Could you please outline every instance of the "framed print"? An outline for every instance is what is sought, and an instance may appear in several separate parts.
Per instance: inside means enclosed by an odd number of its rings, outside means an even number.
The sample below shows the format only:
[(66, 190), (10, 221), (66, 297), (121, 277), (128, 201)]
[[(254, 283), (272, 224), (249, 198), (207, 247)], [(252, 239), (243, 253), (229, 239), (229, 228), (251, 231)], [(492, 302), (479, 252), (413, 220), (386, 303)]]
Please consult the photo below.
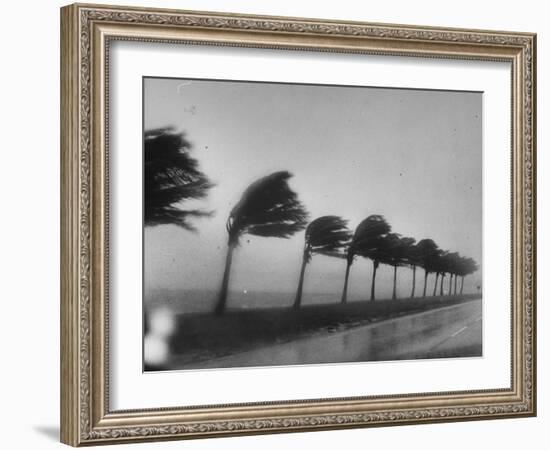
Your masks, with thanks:
[(61, 9), (61, 142), (62, 201), (61, 296), (61, 441), (72, 446), (172, 439), (531, 416), (536, 415), (535, 282), (536, 238), (535, 133), (536, 35), (528, 33), (456, 29), (75, 4)]

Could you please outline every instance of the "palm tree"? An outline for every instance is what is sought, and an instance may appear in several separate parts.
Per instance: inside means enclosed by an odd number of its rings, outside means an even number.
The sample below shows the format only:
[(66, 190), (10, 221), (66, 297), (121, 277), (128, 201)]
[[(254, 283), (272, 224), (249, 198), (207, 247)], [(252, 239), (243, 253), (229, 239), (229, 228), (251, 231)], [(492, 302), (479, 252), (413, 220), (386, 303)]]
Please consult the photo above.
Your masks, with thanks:
[(384, 236), (391, 231), (391, 228), (382, 215), (370, 215), (359, 224), (356, 229), (349, 246), (346, 257), (347, 261), (344, 288), (342, 296), (342, 303), (347, 302), (347, 293), (349, 274), (351, 266), (356, 256), (362, 256), (373, 260), (373, 275), (371, 287), (371, 300), (374, 300), (375, 282), (376, 273), (379, 263), (377, 259), (380, 255), (376, 252), (381, 250), (380, 247)]
[[(437, 262), (440, 252), (440, 250), (435, 242), (431, 239), (422, 239), (415, 245), (416, 249), (418, 265), (423, 268), (425, 272), (424, 277), (423, 297), (426, 298), (427, 281), (429, 273), (436, 272), (437, 275), (436, 267)], [(435, 286), (434, 288), (434, 296), (435, 294)], [(436, 285), (437, 283), (437, 276), (436, 277)]]
[(440, 272), (441, 279), (440, 282), (440, 296), (443, 296), (444, 294), (444, 281), (446, 274), (446, 272), (442, 271), (444, 272)]
[(440, 290), (440, 296), (444, 296), (444, 281), (446, 274), (450, 274), (449, 291), (449, 295), (451, 295), (451, 291), (453, 268), (454, 260), (456, 256), (456, 253), (450, 253), (447, 251), (443, 251), (438, 259), (437, 265), (437, 269), (441, 277)]
[(410, 298), (414, 298), (415, 294), (416, 280), (416, 272), (417, 266), (421, 265), (420, 254), (420, 250), (417, 243), (408, 247), (407, 252), (406, 259), (411, 268), (413, 272), (412, 287)]
[(383, 240), (383, 255), (380, 261), (391, 266), (394, 268), (393, 281), (392, 299), (396, 299), (397, 269), (399, 266), (403, 266), (409, 263), (407, 258), (411, 247), (413, 246), (415, 241), (413, 238), (403, 237), (395, 233), (390, 233), (385, 236)]
[(464, 258), (464, 257), (460, 259), (458, 276), (461, 276), (461, 280), (460, 295), (464, 294), (463, 293), (464, 282), (464, 278), (468, 275), (475, 273), (479, 268), (476, 262), (471, 258)]
[(444, 267), (446, 271), (449, 275), (449, 284), (448, 295), (453, 295), (452, 288), (453, 290), (453, 277), (456, 281), (456, 272), (458, 269), (458, 267), (460, 256), (457, 252), (453, 252), (445, 254), (444, 263)]
[(348, 244), (351, 237), (351, 233), (347, 227), (347, 221), (337, 216), (330, 215), (320, 217), (312, 221), (307, 227), (305, 233), (305, 240), (302, 263), (298, 287), (294, 304), (294, 308), (298, 309), (301, 305), (304, 277), (306, 266), (314, 254), (318, 254), (342, 258), (346, 255), (342, 252)]
[(434, 281), (434, 284), (432, 296), (436, 296), (437, 292), (438, 281), (440, 274), (440, 272), (439, 271), (435, 271), (436, 277)]
[(299, 200), (297, 195), (287, 184), (292, 175), (287, 171), (280, 171), (261, 178), (250, 185), (244, 192), (239, 201), (232, 209), (226, 223), (226, 227), (228, 234), (228, 246), (224, 273), (216, 310), (216, 314), (222, 314), (226, 309), (231, 263), (234, 249), (238, 246), (240, 237), (245, 234), (268, 237), (288, 238), (306, 227), (308, 214), (304, 206)]
[(212, 213), (198, 209), (185, 209), (181, 208), (181, 202), (188, 200), (195, 200), (204, 198), (213, 184), (199, 168), (199, 162), (190, 155), (192, 146), (183, 133), (175, 132), (173, 127), (167, 127), (145, 131), (144, 139), (144, 226), (153, 226), (167, 224), (174, 224), (189, 230), (195, 229), (189, 219), (193, 217), (208, 216)]
[[(451, 276), (450, 280), (449, 291), (449, 295), (456, 295), (457, 276), (460, 266), (461, 257), (458, 252), (453, 252), (448, 255), (449, 263), (449, 267), (448, 267)], [(453, 291), (453, 285), (454, 287), (454, 294)]]
[(445, 275), (446, 277), (447, 268), (446, 264), (447, 264), (446, 256), (448, 253), (447, 251), (443, 251), (438, 259), (438, 272), (441, 279), (440, 280), (440, 296), (443, 296), (444, 283)]
[(453, 295), (456, 296), (457, 294), (457, 288), (458, 274), (455, 274), (454, 282), (454, 286)]

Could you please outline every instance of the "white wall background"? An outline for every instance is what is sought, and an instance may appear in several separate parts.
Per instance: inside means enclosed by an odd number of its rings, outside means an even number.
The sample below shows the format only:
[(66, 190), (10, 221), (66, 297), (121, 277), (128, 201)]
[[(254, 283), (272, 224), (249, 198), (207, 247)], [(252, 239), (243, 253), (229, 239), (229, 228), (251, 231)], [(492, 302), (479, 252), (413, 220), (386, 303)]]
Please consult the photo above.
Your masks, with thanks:
[[(0, 263), (1, 285), (0, 334), (1, 350), (0, 395), (3, 448), (47, 449), (58, 447), (59, 387), (59, 121), (59, 7), (64, 3), (56, 0), (32, 1), (21, 3), (10, 2), (4, 5), (1, 32), (2, 66), (0, 73), (1, 150), (0, 179)], [(544, 176), (550, 163), (548, 155), (544, 151), (547, 141), (544, 125), (550, 118), (549, 108), (550, 95), (545, 81), (550, 77), (550, 64), (547, 58), (550, 48), (550, 33), (546, 31), (549, 15), (543, 2), (525, 0), (520, 3), (505, 0), (481, 2), (472, 0), (457, 2), (424, 1), (360, 2), (349, 0), (310, 2), (303, 0), (228, 0), (133, 1), (133, 5), (368, 21), (538, 32), (539, 174), (539, 199), (550, 189), (550, 180)], [(549, 225), (550, 214), (543, 202), (539, 202), (539, 331), (539, 414), (537, 418), (340, 431), (150, 444), (142, 444), (144, 448), (232, 449), (311, 448), (321, 449), (342, 446), (349, 448), (395, 448), (452, 449), (479, 448), (483, 445), (505, 449), (542, 448), (550, 425), (548, 379), (548, 349), (550, 334), (544, 324), (550, 308), (545, 300), (549, 290), (544, 281), (548, 263), (544, 253), (550, 250), (550, 242), (544, 231)]]

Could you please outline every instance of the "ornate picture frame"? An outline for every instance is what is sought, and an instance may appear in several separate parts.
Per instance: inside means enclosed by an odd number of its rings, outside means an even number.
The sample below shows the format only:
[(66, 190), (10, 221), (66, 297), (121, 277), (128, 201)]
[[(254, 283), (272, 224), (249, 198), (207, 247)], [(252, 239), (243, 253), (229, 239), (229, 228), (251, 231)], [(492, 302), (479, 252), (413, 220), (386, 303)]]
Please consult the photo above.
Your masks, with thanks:
[[(72, 446), (269, 433), (534, 416), (536, 412), (536, 37), (530, 33), (440, 28), (217, 13), (76, 4), (61, 8), (61, 441)], [(203, 406), (184, 405), (154, 409), (114, 410), (110, 407), (109, 369), (109, 156), (108, 70), (111, 44), (116, 41), (195, 44), (229, 47), (291, 50), (366, 55), (406, 56), (415, 58), (507, 62), (511, 68), (511, 150), (507, 156), (511, 156), (511, 289), (510, 310), (511, 324), (510, 387), (478, 390), (377, 395), (300, 400), (242, 402)]]

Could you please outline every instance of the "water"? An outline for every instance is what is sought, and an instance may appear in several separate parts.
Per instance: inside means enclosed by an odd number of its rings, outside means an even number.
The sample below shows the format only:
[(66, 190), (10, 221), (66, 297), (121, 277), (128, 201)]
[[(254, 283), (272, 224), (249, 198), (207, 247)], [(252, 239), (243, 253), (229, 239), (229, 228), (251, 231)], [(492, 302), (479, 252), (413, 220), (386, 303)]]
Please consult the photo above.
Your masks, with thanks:
[[(212, 312), (216, 304), (218, 292), (206, 290), (193, 290), (157, 289), (145, 293), (145, 305), (147, 309), (167, 308), (175, 314), (205, 312)], [(242, 291), (238, 292), (232, 291), (229, 295), (227, 305), (229, 309), (255, 309), (279, 307), (284, 308), (293, 306), (295, 293), (262, 292), (258, 291)], [(304, 293), (302, 299), (302, 305), (340, 303), (341, 293)], [(366, 299), (351, 295), (348, 301), (360, 301)]]

